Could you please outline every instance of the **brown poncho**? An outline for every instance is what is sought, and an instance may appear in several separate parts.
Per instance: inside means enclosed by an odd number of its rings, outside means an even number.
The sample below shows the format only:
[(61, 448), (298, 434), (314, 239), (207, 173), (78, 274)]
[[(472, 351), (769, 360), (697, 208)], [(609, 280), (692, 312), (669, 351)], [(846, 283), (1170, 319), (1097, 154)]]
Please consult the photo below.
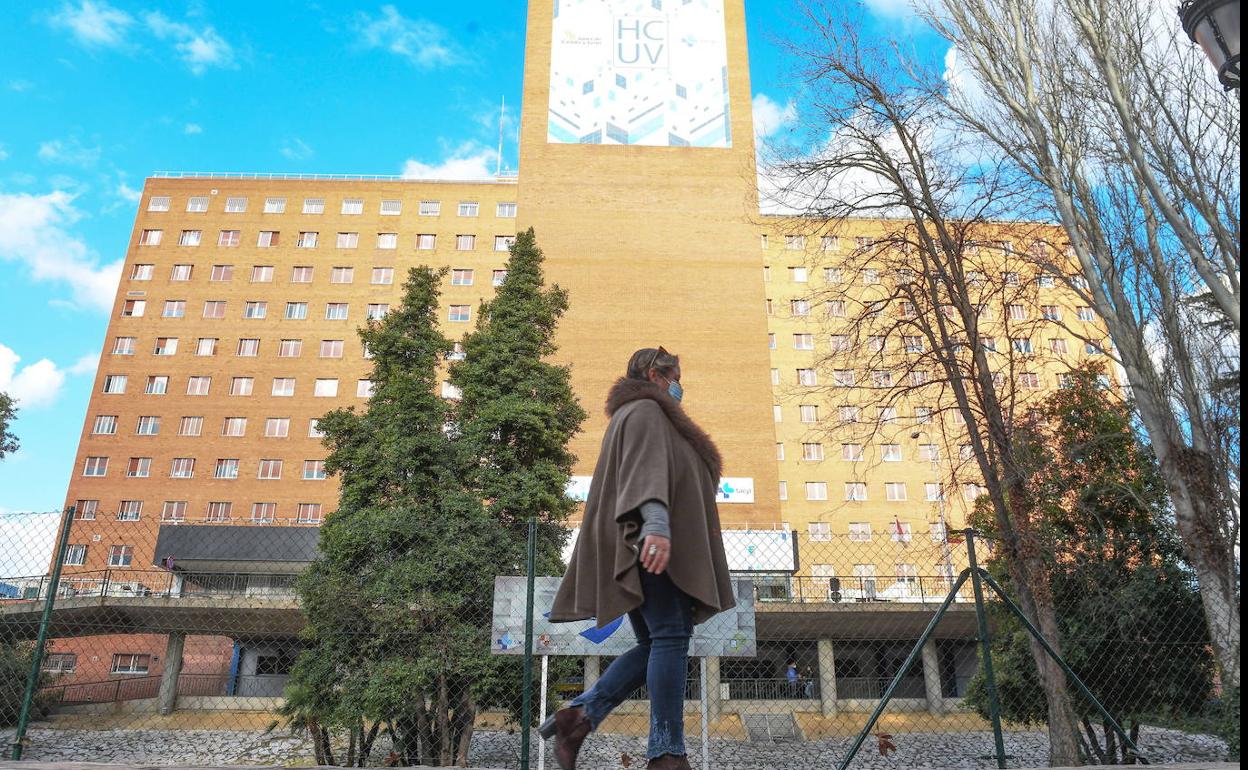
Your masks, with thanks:
[(671, 512), (672, 552), (667, 570), (674, 583), (694, 600), (694, 623), (701, 623), (735, 605), (715, 501), (722, 459), (709, 436), (697, 426), (663, 388), (647, 381), (620, 379), (613, 387), (607, 399), (608, 424), (586, 503), (580, 534), (553, 606), (551, 621), (560, 622), (596, 619), (600, 628), (643, 604), (638, 557), (641, 504), (651, 499), (663, 502)]

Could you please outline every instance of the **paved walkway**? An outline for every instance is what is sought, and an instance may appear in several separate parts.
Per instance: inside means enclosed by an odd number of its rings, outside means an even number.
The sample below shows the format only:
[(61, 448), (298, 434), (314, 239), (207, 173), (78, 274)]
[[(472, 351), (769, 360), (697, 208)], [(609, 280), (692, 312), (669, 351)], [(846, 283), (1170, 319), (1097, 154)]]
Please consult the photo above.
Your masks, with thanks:
[[(271, 770), (264, 768), (238, 766), (194, 767), (155, 767), (148, 765), (123, 765), (98, 763), (64, 762), (16, 762), (6, 759), (0, 759), (0, 770)], [(1240, 763), (1189, 763), (1169, 765), (1153, 765), (1154, 770), (1240, 770)], [(1084, 767), (1077, 770), (1121, 770), (1121, 766), (1103, 766), (1101, 767)], [(301, 770), (340, 770), (335, 768), (305, 768)], [(410, 768), (406, 770), (436, 770), (433, 768)], [(1064, 770), (1062, 769), (1047, 768), (1043, 770)], [(487, 770), (485, 767), (476, 770)]]

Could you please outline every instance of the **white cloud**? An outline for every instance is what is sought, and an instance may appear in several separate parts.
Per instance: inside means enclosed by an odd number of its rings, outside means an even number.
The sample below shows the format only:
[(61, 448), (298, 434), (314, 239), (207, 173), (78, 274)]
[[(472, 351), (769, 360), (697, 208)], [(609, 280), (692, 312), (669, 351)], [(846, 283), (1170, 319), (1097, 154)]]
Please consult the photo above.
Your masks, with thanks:
[(22, 79), (16, 79), (8, 82), (7, 86), (9, 90), (20, 93), (30, 90), (34, 88), (34, 84), (30, 81)]
[(187, 123), (184, 127), (184, 134), (189, 135), (197, 135), (203, 133), (203, 129), (200, 125), (193, 123)]
[(311, 158), (315, 153), (314, 149), (308, 144), (299, 138), (295, 137), (286, 141), (279, 151), (286, 158), (292, 160), (305, 160)]
[(60, 12), (50, 17), (49, 21), (53, 26), (67, 29), (78, 42), (89, 47), (119, 47), (125, 45), (128, 28), (133, 24), (134, 20), (128, 13), (115, 8), (100, 0), (82, 0), (77, 7), (67, 3), (63, 5)]
[(130, 204), (137, 204), (141, 199), (142, 195), (141, 191), (132, 188), (124, 182), (120, 182), (115, 192), (118, 197), (123, 201)]
[(407, 159), (401, 172), (403, 177), (411, 179), (466, 180), (480, 180), (496, 178), (498, 155), (496, 150), (472, 142), (464, 144), (453, 150), (447, 158), (432, 164), (415, 159)]
[(29, 365), (19, 368), (20, 357), (16, 352), (0, 343), (0, 392), (5, 392), (16, 400), (20, 408), (36, 408), (50, 406), (58, 399), (66, 378), (65, 372), (59, 369), (55, 363), (46, 358)]
[(759, 138), (770, 137), (795, 122), (798, 116), (797, 107), (795, 101), (791, 99), (782, 105), (764, 93), (758, 93), (753, 100), (753, 116), (755, 136)]
[(40, 144), (37, 155), (42, 161), (90, 167), (99, 162), (102, 151), (99, 146), (91, 147), (83, 146), (77, 138), (71, 138), (67, 140), (49, 140)]
[(878, 16), (896, 19), (908, 18), (917, 15), (913, 0), (863, 0), (866, 7), (873, 13)]
[(66, 370), (72, 376), (89, 375), (94, 375), (98, 367), (100, 356), (100, 352), (95, 352), (83, 356)]
[(101, 265), (97, 256), (70, 228), (80, 216), (73, 204), (74, 196), (62, 189), (42, 195), (23, 193), (0, 193), (0, 259), (24, 263), (36, 281), (62, 282), (68, 284), (78, 305), (107, 312), (111, 309), (121, 272), (123, 260)]
[(357, 14), (353, 27), (360, 44), (369, 49), (380, 48), (404, 58), (419, 68), (427, 69), (454, 64), (460, 59), (453, 42), (445, 30), (435, 23), (421, 19), (412, 19), (402, 16), (393, 5), (384, 5), (376, 17), (362, 12)]
[(4, 145), (0, 143), (0, 162), (9, 158), (9, 154), (6, 150)]
[(152, 33), (161, 40), (173, 40), (175, 48), (193, 73), (197, 75), (201, 74), (210, 67), (221, 67), (226, 68), (234, 66), (234, 49), (211, 25), (198, 29), (186, 23), (173, 21), (159, 12), (152, 12), (145, 15), (144, 20)]

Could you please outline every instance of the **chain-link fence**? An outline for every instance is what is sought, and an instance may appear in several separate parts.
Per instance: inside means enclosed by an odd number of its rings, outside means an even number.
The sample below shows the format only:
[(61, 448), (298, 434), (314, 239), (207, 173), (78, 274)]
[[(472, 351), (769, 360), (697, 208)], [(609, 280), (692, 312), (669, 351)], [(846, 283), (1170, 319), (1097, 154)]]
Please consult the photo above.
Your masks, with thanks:
[[(529, 699), (533, 723), (596, 683), (633, 637), (629, 624), (550, 624), (544, 617), (555, 578), (537, 576), (531, 604), (521, 562), (513, 579), (465, 575), (462, 564), (425, 563), (418, 552), (395, 551), (383, 559), (362, 557), (378, 547), (401, 549), (384, 522), (338, 532), (334, 568), (317, 561), (323, 533), (317, 526), (265, 520), (159, 523), (143, 536), (125, 511), (5, 516), (0, 557), (0, 718), (9, 752), (20, 729), (24, 758), (187, 764), (334, 764), (364, 766), (465, 763), (478, 768), (555, 768), (549, 747), (532, 730), (528, 762), (521, 762), (526, 737), (518, 718)], [(1046, 765), (1054, 738), (1053, 714), (1035, 664), (1046, 655), (996, 591), (1018, 598), (1000, 547), (962, 532), (915, 535), (899, 527), (893, 532), (841, 536), (783, 531), (723, 533), (740, 600), (737, 609), (697, 629), (685, 689), (686, 745), (694, 767), (749, 770), (782, 767), (1030, 767)], [(1124, 562), (1074, 549), (1053, 561), (1051, 596), (1062, 633), (1050, 645), (1063, 656), (1066, 678), (1068, 734), (1088, 761), (1131, 761), (1138, 754), (1151, 762), (1219, 760), (1238, 754), (1238, 692), (1218, 677), (1197, 587), (1181, 564)], [(625, 701), (586, 742), (579, 767), (594, 770), (645, 766), (649, 708), (644, 688)], [(970, 571), (972, 542), (986, 570)], [(533, 633), (524, 631), (532, 607)]]

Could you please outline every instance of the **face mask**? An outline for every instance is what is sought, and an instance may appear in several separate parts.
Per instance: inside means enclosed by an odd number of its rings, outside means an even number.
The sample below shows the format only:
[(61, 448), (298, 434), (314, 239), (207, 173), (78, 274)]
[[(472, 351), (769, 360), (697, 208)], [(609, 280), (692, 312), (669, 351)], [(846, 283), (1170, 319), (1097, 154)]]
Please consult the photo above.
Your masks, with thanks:
[(683, 397), (683, 389), (679, 382), (671, 381), (668, 388), (668, 392), (671, 397), (678, 402), (681, 402)]

